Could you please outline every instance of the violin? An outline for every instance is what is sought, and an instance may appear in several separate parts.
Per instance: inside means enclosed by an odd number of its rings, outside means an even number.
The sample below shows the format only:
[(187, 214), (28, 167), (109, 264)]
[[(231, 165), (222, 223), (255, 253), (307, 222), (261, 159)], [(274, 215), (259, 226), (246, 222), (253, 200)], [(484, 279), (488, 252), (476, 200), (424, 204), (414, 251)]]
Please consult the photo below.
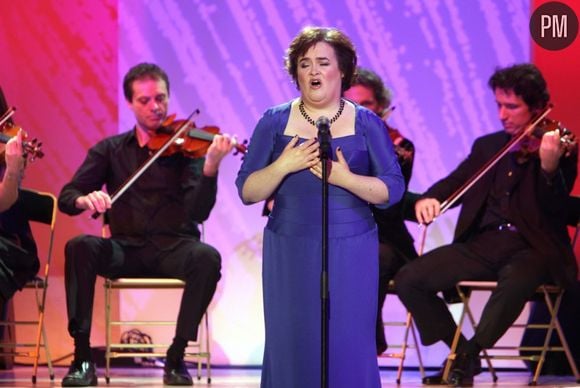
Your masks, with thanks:
[(396, 106), (392, 105), (385, 109), (380, 116), (384, 123), (387, 128), (390, 138), (394, 146), (394, 150), (397, 155), (399, 163), (402, 164), (413, 160), (413, 152), (405, 142), (406, 139), (402, 136), (398, 129), (392, 127), (387, 123), (387, 119), (390, 117), (391, 113), (395, 110)]
[[(168, 116), (162, 125), (150, 139), (146, 146), (153, 152), (157, 151), (165, 145), (175, 133), (179, 129), (186, 124), (187, 128), (183, 134), (179, 137), (163, 151), (162, 156), (168, 156), (177, 153), (181, 153), (187, 157), (198, 158), (205, 156), (213, 139), (220, 131), (218, 127), (214, 126), (207, 126), (200, 128), (196, 128), (194, 122), (183, 119), (175, 120), (175, 114)], [(239, 153), (244, 154), (247, 152), (247, 140), (244, 140), (240, 145), (234, 137), (235, 156)]]
[(564, 155), (568, 156), (576, 149), (577, 143), (575, 135), (561, 124), (560, 122), (546, 117), (539, 122), (529, 133), (528, 136), (524, 137), (519, 143), (515, 145), (512, 149), (516, 154), (516, 159), (518, 163), (524, 163), (532, 157), (537, 156), (541, 144), (541, 140), (544, 134), (552, 131), (559, 130), (560, 136), (560, 141), (564, 148)]
[(388, 131), (389, 136), (394, 146), (394, 149), (400, 163), (411, 161), (413, 158), (413, 151), (407, 147), (405, 145), (404, 141), (405, 139), (397, 129), (392, 127), (385, 123)]
[[(517, 161), (525, 162), (531, 156), (538, 153), (541, 142), (541, 137), (547, 132), (551, 130), (560, 129), (560, 124), (553, 120), (547, 118), (547, 116), (553, 108), (553, 104), (549, 104), (539, 115), (528, 124), (526, 128), (516, 135), (493, 156), (490, 160), (486, 162), (474, 176), (469, 179), (456, 191), (447, 198), (440, 206), (440, 215), (445, 212), (460, 198), (505, 155), (515, 150), (517, 152), (521, 149), (525, 149), (527, 153), (522, 152), (521, 156), (526, 156)], [(570, 152), (577, 150), (575, 140), (570, 142)], [(568, 142), (572, 137), (568, 134), (561, 137), (561, 141)], [(522, 142), (530, 142), (528, 146), (521, 146)], [(532, 148), (532, 139), (535, 138), (534, 143)], [(561, 132), (565, 131), (562, 127)]]
[[(168, 116), (158, 131), (150, 139), (147, 145), (151, 153), (149, 157), (115, 192), (111, 194), (111, 204), (114, 204), (153, 163), (161, 156), (168, 156), (179, 152), (186, 156), (194, 158), (202, 157), (206, 154), (213, 139), (219, 131), (218, 127), (211, 127), (211, 131), (204, 129), (209, 127), (205, 127), (201, 129), (196, 128), (191, 120), (194, 115), (199, 114), (199, 110), (195, 109), (185, 120), (175, 120), (175, 114)], [(244, 141), (243, 144), (236, 144), (236, 154), (239, 152), (245, 154), (247, 149), (245, 145), (248, 141)], [(94, 212), (91, 217), (95, 219), (99, 217), (100, 213)]]
[[(27, 142), (28, 134), (21, 127), (14, 124), (10, 118), (15, 113), (15, 108), (11, 107), (8, 111), (4, 113), (0, 119), (0, 143), (6, 144), (10, 139), (18, 134), (18, 131), (22, 130), (23, 138), (25, 140), (22, 144), (24, 155), (31, 162), (38, 158), (42, 158), (44, 154), (41, 149), (42, 143), (35, 138)], [(2, 155), (1, 160), (4, 160), (4, 150), (0, 154)]]

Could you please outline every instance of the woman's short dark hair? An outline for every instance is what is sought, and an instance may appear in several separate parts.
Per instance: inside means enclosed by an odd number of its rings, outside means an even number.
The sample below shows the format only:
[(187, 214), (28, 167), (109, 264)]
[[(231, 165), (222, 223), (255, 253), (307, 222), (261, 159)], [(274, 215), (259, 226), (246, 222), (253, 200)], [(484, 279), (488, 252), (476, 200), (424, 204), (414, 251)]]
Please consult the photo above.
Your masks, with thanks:
[(391, 103), (392, 96), (391, 92), (384, 84), (381, 78), (374, 72), (366, 68), (358, 67), (353, 81), (351, 86), (360, 85), (370, 89), (373, 93), (375, 99), (380, 107), (384, 108), (388, 108)]
[(170, 86), (168, 77), (164, 70), (159, 67), (158, 65), (150, 63), (141, 63), (132, 67), (125, 76), (123, 82), (123, 87), (124, 95), (127, 101), (131, 102), (133, 97), (133, 90), (132, 85), (134, 81), (144, 79), (152, 79), (157, 80), (162, 79), (166, 84), (168, 95), (169, 93)]
[(546, 82), (540, 71), (534, 64), (527, 63), (517, 64), (504, 68), (498, 68), (490, 78), (488, 84), (492, 90), (500, 89), (505, 90), (513, 90), (514, 94), (521, 97), (528, 106), (530, 110), (544, 109), (547, 105), (550, 99), (550, 95), (548, 91)]
[(298, 87), (297, 75), (298, 61), (314, 44), (321, 42), (327, 43), (333, 47), (338, 61), (339, 68), (343, 75), (341, 89), (343, 91), (347, 90), (351, 85), (356, 70), (357, 58), (355, 47), (351, 41), (346, 35), (336, 28), (318, 27), (305, 27), (300, 32), (292, 41), (286, 53), (285, 62), (286, 69)]

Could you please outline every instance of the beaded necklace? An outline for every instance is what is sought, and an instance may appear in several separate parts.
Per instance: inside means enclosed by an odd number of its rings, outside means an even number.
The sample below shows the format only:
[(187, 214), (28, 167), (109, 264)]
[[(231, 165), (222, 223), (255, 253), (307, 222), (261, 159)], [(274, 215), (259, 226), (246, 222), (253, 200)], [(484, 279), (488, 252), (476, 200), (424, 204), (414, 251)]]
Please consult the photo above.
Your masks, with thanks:
[[(299, 104), (299, 110), (301, 114), (307, 122), (316, 127), (316, 122), (309, 116), (304, 107), (304, 104), (302, 100), (301, 100)], [(334, 123), (341, 115), (343, 111), (345, 104), (345, 100), (341, 98), (339, 108), (337, 112), (330, 120), (330, 124)]]

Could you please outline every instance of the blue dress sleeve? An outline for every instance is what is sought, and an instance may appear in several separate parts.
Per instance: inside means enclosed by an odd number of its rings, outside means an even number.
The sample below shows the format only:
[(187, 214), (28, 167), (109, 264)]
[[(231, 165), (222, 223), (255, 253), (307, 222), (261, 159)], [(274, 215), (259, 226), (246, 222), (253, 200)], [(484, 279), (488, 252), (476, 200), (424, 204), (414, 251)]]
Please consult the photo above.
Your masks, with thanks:
[(236, 179), (236, 184), (239, 196), (245, 204), (252, 204), (243, 200), (242, 191), (244, 185), (248, 177), (254, 172), (264, 168), (269, 165), (272, 161), (274, 146), (277, 133), (282, 131), (288, 119), (290, 110), (290, 103), (281, 106), (268, 109), (258, 122), (251, 137), (247, 152), (244, 158)]
[(377, 177), (386, 184), (389, 194), (389, 199), (388, 203), (374, 205), (380, 209), (384, 209), (395, 204), (401, 200), (405, 190), (405, 183), (391, 139), (388, 135), (388, 131), (383, 121), (376, 115), (370, 111), (361, 107), (357, 107), (358, 111), (358, 123), (364, 136), (365, 136), (369, 154), (370, 168), (371, 175)]

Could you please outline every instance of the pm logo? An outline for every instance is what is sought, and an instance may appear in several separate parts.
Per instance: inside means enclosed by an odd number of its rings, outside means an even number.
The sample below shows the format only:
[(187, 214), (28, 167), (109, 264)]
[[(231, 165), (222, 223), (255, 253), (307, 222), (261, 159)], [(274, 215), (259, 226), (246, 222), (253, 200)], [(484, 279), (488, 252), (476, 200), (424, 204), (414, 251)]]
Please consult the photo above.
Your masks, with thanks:
[(560, 2), (548, 2), (537, 8), (533, 13), (530, 20), (530, 32), (532, 37), (537, 44), (543, 48), (549, 50), (560, 50), (569, 46), (575, 39), (578, 33), (578, 18), (572, 9), (567, 5)]

